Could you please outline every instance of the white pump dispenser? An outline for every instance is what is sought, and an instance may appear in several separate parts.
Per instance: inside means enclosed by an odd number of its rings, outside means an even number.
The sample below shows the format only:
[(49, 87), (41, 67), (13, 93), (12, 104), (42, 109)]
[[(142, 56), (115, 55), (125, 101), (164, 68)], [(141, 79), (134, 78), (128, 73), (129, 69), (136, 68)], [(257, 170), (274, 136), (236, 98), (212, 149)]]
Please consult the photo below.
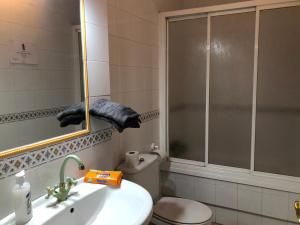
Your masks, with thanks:
[(13, 194), (15, 210), (15, 214), (16, 224), (18, 225), (27, 223), (32, 217), (31, 193), (30, 189), (30, 185), (29, 183), (25, 181), (25, 171), (23, 170), (14, 176), (16, 176), (16, 184), (14, 188), (13, 189)]

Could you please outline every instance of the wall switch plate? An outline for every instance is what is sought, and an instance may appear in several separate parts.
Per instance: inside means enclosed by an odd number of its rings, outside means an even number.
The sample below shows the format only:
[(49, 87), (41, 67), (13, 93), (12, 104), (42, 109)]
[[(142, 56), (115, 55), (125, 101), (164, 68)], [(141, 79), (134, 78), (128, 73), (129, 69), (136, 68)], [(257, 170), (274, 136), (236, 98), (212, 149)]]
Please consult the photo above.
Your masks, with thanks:
[(13, 41), (11, 42), (10, 59), (10, 63), (13, 64), (18, 64), (37, 65), (38, 63), (38, 54), (37, 45), (33, 43), (27, 42), (17, 41)]

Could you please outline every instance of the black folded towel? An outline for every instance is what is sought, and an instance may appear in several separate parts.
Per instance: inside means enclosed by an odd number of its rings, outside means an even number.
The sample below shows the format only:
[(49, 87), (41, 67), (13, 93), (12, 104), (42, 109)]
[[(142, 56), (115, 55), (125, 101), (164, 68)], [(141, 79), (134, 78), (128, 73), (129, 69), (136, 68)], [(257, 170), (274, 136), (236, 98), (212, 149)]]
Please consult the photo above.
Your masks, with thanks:
[(82, 115), (71, 115), (64, 117), (60, 122), (60, 127), (66, 127), (70, 125), (78, 125), (82, 123), (85, 119)]
[(91, 115), (99, 119), (101, 119), (110, 123), (121, 133), (124, 129), (129, 128), (140, 128), (140, 122), (141, 122), (139, 118), (140, 115), (132, 109), (130, 108), (117, 103), (112, 102), (104, 99), (100, 99), (93, 103), (90, 112)]
[(69, 125), (77, 125), (84, 121), (86, 117), (85, 108), (85, 104), (86, 103), (82, 102), (71, 106), (63, 111), (57, 114), (57, 118), (60, 122), (60, 126), (63, 127), (65, 127)]
[(84, 116), (85, 119), (85, 102), (81, 102), (81, 103), (76, 104), (69, 107), (63, 111), (57, 114), (57, 119), (60, 121), (65, 117), (72, 115), (80, 115)]

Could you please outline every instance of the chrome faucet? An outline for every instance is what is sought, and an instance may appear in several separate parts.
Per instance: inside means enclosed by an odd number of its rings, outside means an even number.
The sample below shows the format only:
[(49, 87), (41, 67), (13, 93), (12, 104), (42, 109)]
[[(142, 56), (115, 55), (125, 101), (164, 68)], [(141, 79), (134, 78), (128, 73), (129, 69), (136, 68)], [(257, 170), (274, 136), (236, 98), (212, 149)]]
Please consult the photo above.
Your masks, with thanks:
[(75, 179), (68, 177), (65, 180), (64, 172), (65, 174), (65, 169), (67, 162), (71, 159), (77, 162), (78, 166), (79, 166), (79, 170), (84, 170), (85, 168), (84, 164), (82, 162), (78, 156), (74, 155), (70, 155), (66, 157), (65, 158), (62, 165), (60, 169), (60, 181), (59, 185), (54, 186), (53, 188), (49, 187), (47, 188), (48, 194), (46, 197), (47, 199), (51, 196), (53, 196), (58, 199), (57, 200), (59, 203), (68, 199), (70, 190), (71, 190), (72, 186), (76, 186), (77, 182)]

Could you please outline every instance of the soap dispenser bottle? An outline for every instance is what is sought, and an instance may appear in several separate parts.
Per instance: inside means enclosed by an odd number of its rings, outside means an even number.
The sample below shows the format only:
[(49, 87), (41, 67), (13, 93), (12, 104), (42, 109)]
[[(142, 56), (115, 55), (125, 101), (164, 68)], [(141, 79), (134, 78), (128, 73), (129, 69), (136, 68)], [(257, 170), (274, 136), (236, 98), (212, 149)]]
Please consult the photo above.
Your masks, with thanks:
[(18, 225), (27, 223), (32, 217), (32, 213), (31, 194), (30, 185), (29, 183), (25, 181), (25, 172), (23, 169), (22, 171), (16, 174), (16, 184), (14, 188), (13, 189), (13, 194), (15, 210), (15, 216), (16, 224)]

